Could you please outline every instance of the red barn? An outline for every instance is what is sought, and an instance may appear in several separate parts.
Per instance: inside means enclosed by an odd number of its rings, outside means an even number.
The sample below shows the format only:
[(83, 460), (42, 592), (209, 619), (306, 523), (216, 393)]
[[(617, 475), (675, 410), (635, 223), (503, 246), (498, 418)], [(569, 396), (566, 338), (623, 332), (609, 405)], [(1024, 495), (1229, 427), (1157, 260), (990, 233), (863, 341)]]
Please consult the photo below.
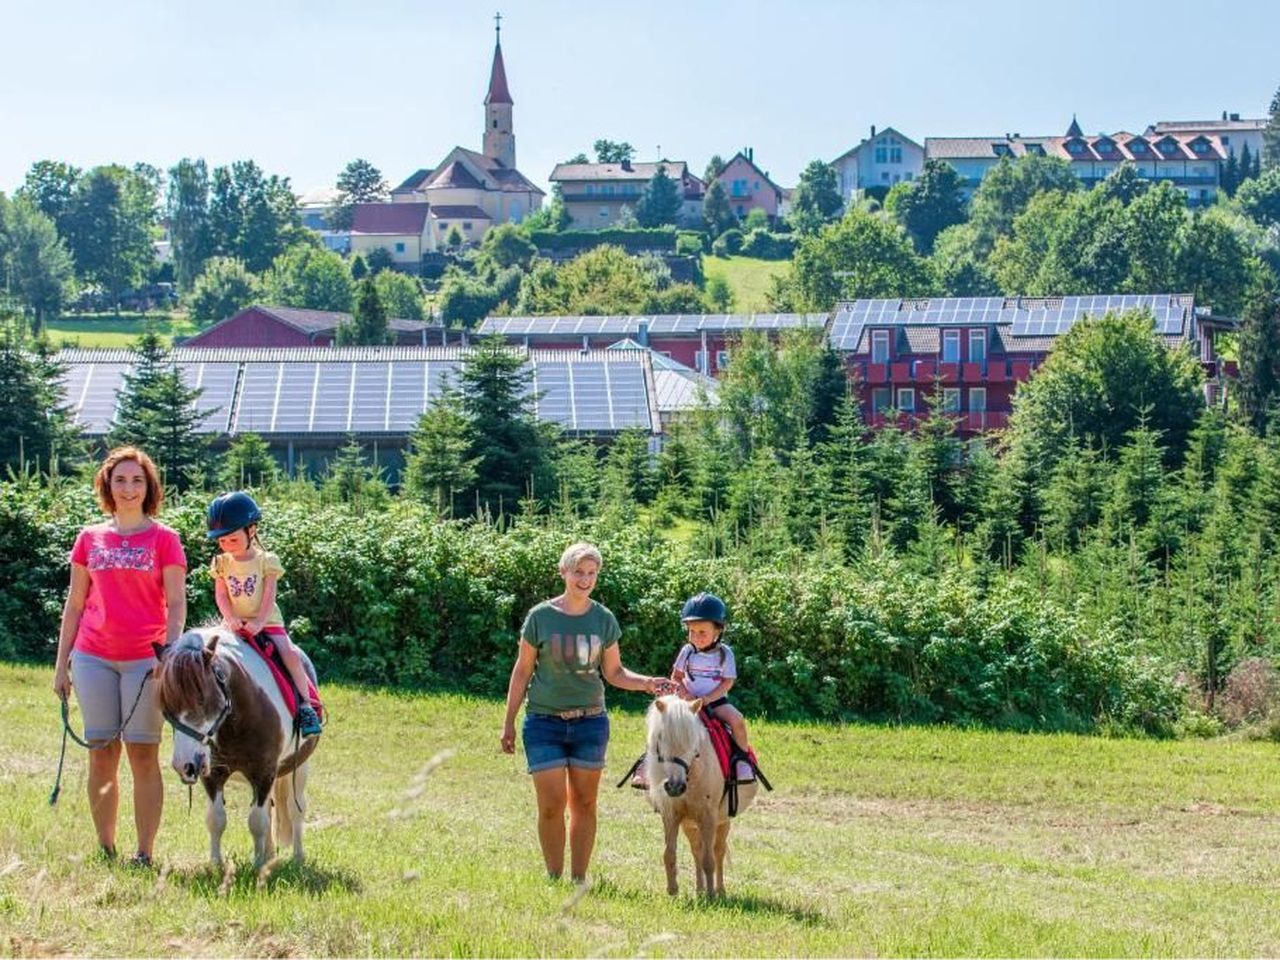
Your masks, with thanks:
[[(254, 304), (183, 341), (183, 347), (287, 347), (332, 346), (339, 324), (352, 321), (352, 315), (347, 313)], [(447, 336), (442, 324), (395, 318), (388, 321), (389, 328), (395, 335), (395, 344), (409, 346), (430, 346), (445, 345)], [(455, 340), (462, 336), (455, 333)]]

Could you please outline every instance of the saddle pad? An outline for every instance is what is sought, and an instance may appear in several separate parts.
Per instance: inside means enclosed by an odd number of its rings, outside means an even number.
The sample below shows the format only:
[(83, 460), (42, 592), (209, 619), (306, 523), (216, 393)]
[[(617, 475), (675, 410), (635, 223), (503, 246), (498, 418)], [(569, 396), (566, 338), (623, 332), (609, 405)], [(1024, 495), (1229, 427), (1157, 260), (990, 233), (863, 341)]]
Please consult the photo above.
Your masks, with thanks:
[[(707, 729), (723, 775), (726, 780), (730, 779), (733, 744), (728, 724), (722, 720), (708, 715), (707, 710), (701, 710), (699, 715)], [(753, 764), (757, 761), (754, 751), (749, 749), (745, 753), (751, 760)], [(745, 779), (739, 776), (739, 780)]]
[[(298, 709), (297, 694), (291, 679), (285, 670), (278, 651), (270, 634), (264, 632), (254, 637), (241, 637), (263, 658), (272, 673), (290, 714), (295, 716)], [(308, 680), (307, 697), (314, 709), (319, 713), (324, 710), (315, 685)]]

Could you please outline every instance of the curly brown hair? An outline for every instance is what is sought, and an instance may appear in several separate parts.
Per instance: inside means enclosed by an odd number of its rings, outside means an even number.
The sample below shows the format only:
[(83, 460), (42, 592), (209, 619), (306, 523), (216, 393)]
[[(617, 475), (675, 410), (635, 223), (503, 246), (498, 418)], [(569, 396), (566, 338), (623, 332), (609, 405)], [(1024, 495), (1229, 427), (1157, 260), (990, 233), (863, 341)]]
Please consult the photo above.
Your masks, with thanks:
[(94, 486), (99, 504), (105, 513), (114, 514), (116, 509), (110, 487), (112, 472), (119, 463), (126, 461), (132, 461), (138, 464), (146, 477), (147, 489), (143, 502), (143, 513), (148, 516), (154, 516), (158, 514), (163, 501), (164, 493), (158, 470), (152, 459), (142, 450), (133, 446), (122, 446), (111, 450), (94, 477)]

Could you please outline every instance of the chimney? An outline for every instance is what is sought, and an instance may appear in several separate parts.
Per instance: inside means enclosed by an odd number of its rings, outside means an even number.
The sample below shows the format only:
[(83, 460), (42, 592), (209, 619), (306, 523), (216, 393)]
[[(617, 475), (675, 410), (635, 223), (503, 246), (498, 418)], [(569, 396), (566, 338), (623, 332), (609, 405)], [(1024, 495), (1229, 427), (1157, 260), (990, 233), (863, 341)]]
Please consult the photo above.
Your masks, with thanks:
[(1225, 122), (1228, 118), (1228, 113), (1225, 109), (1222, 113), (1222, 115), (1221, 119)]
[(870, 137), (873, 138), (876, 136), (876, 127), (873, 123), (870, 128)]
[(641, 346), (648, 347), (649, 343), (649, 324), (647, 320), (641, 320), (638, 325), (637, 340)]
[(1229, 119), (1232, 121), (1240, 121), (1240, 113), (1231, 113)]
[(632, 171), (632, 165), (630, 159), (623, 159), (621, 162), (621, 169), (625, 171)]
[(752, 147), (747, 147), (747, 157), (748, 161), (753, 162), (754, 156), (754, 152)]

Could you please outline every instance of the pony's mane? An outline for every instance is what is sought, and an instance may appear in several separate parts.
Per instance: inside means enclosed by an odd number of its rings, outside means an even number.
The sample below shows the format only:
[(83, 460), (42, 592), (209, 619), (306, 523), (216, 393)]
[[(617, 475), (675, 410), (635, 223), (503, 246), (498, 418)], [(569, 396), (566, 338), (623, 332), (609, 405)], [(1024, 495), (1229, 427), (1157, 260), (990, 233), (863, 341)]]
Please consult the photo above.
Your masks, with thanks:
[(212, 699), (211, 694), (214, 685), (211, 673), (205, 661), (205, 648), (202, 634), (188, 633), (176, 640), (161, 661), (158, 673), (159, 698), (163, 710), (177, 716), (198, 712)]
[[(647, 715), (647, 743), (654, 744), (659, 735), (663, 735), (668, 751), (674, 754), (681, 754), (695, 749), (704, 733), (704, 727), (697, 714), (690, 709), (688, 702), (675, 695), (667, 695), (656, 700), (649, 708)], [(664, 704), (665, 709), (659, 709), (659, 700)]]

